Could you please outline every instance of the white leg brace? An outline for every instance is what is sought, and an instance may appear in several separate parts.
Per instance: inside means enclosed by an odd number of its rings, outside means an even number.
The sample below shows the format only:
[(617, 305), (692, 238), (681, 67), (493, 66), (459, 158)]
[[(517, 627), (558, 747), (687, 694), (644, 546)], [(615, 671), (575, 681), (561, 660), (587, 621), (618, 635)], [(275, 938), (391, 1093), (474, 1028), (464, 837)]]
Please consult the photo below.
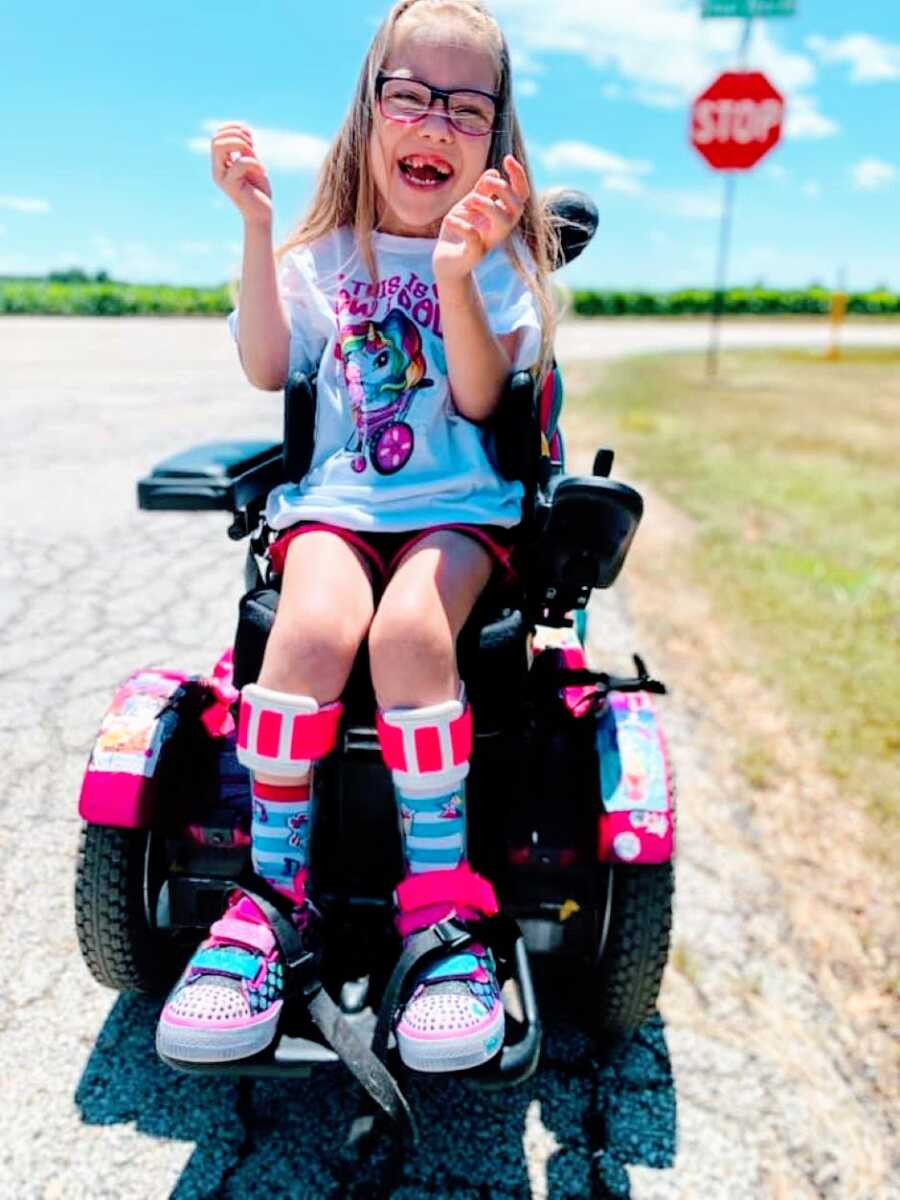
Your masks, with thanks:
[(461, 690), (460, 699), (416, 708), (397, 708), (379, 712), (376, 719), (378, 734), (384, 761), (391, 768), (394, 782), (404, 795), (433, 794), (442, 788), (452, 788), (467, 776), (472, 746), (472, 724), (471, 711)]
[(241, 691), (237, 744), (237, 757), (244, 766), (261, 773), (287, 777), (299, 777), (308, 773), (313, 762), (324, 757), (334, 748), (343, 707), (340, 700), (321, 706), (311, 697), (280, 692), (249, 683)]

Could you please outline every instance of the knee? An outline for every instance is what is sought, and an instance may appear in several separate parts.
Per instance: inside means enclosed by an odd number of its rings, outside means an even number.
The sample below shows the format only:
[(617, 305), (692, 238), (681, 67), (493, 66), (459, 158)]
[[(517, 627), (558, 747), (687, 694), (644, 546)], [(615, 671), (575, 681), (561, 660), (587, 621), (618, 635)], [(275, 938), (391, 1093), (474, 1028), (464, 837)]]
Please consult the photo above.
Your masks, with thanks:
[[(450, 627), (442, 613), (424, 613), (412, 603), (400, 602), (377, 612), (369, 632), (369, 653), (373, 682), (380, 701), (389, 692), (392, 698), (388, 703), (432, 703), (445, 697), (441, 694), (432, 699), (424, 700), (419, 697), (423, 687), (443, 693), (455, 677), (456, 663), (455, 645)], [(415, 692), (403, 701), (396, 699), (397, 690)]]
[(336, 699), (343, 689), (365, 632), (337, 619), (333, 611), (327, 614), (313, 614), (301, 624), (277, 619), (269, 637), (259, 682), (263, 685), (275, 689), (312, 695), (321, 703)]

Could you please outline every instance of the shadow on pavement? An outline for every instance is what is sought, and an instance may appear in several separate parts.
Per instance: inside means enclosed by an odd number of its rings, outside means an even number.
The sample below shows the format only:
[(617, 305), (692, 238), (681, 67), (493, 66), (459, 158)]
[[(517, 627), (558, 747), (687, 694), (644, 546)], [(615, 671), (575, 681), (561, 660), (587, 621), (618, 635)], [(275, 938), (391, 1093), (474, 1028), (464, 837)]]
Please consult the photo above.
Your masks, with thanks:
[(134, 1122), (141, 1134), (197, 1144), (172, 1194), (173, 1200), (269, 1195), (317, 1200), (422, 1200), (423, 1196), (454, 1200), (512, 1200), (533, 1195), (624, 1200), (631, 1196), (626, 1165), (669, 1168), (675, 1156), (675, 1092), (662, 1019), (656, 1015), (629, 1041), (609, 1046), (599, 1056), (560, 999), (572, 989), (545, 986), (540, 996), (546, 1030), (541, 1065), (533, 1077), (513, 1089), (488, 1092), (454, 1078), (410, 1077), (403, 1086), (416, 1113), (421, 1135), (420, 1147), (407, 1153), (380, 1124), (353, 1144), (348, 1138), (351, 1120), (359, 1110), (359, 1090), (349, 1074), (340, 1068), (324, 1068), (304, 1079), (273, 1081), (181, 1074), (163, 1065), (155, 1055), (154, 1034), (160, 1003), (130, 995), (121, 996), (108, 1016), (76, 1090), (75, 1100), (85, 1122), (94, 1126)]

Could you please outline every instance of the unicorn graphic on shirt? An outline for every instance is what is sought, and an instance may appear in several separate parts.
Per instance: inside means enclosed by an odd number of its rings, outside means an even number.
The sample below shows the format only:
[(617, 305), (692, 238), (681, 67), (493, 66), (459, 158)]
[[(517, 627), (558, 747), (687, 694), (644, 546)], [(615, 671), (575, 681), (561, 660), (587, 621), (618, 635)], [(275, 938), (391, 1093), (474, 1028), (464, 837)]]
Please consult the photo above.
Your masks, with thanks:
[(423, 353), (421, 336), (415, 324), (399, 309), (391, 309), (384, 321), (343, 326), (339, 350), (350, 399), (355, 431), (346, 447), (354, 455), (351, 466), (358, 474), (366, 469), (366, 450), (372, 466), (379, 474), (390, 475), (400, 470), (410, 459), (414, 446), (414, 432), (405, 419), (417, 391), (433, 385), (426, 376), (427, 364)]

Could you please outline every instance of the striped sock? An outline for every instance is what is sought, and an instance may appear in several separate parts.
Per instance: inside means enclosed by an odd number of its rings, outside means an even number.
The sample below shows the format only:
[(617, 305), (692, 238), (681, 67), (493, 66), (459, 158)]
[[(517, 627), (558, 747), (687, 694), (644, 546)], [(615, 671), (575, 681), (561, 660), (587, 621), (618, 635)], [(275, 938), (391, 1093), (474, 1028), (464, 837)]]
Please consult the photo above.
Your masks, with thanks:
[(405, 794), (397, 787), (397, 799), (400, 811), (404, 850), (408, 872), (412, 874), (456, 868), (465, 856), (466, 846), (465, 782), (462, 781), (451, 788), (443, 787), (440, 792), (430, 796)]
[(286, 786), (260, 782), (254, 779), (252, 784), (253, 808), (251, 831), (251, 855), (254, 871), (279, 892), (299, 903), (304, 903), (307, 875), (310, 796), (310, 782), (308, 778), (303, 784), (292, 783)]

